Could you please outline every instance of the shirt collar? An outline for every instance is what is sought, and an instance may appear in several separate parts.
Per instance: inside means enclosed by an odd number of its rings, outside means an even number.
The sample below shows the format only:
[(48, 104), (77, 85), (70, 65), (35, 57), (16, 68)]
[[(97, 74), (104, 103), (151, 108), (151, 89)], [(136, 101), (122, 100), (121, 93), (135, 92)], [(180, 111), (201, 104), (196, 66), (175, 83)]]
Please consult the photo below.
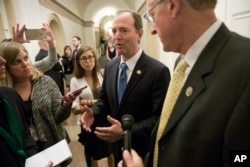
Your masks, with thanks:
[[(129, 70), (132, 71), (133, 71), (134, 68), (136, 64), (142, 53), (142, 48), (140, 48), (136, 54), (125, 62), (127, 65)], [(124, 62), (123, 57), (121, 54), (121, 60), (120, 64)]]
[(195, 42), (189, 49), (187, 52), (184, 56), (185, 59), (191, 68), (192, 68), (195, 63), (200, 55), (200, 54), (210, 40), (219, 28), (221, 26), (222, 22), (218, 20), (212, 24)]

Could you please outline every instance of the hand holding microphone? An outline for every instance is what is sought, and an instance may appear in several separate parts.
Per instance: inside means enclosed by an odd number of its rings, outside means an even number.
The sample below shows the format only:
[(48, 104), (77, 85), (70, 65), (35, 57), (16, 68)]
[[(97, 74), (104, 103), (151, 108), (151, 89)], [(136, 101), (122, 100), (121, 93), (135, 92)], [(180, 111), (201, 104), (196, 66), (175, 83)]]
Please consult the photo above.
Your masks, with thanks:
[[(131, 149), (131, 131), (133, 126), (134, 120), (133, 116), (128, 114), (124, 115), (123, 114), (121, 121), (122, 119), (122, 126), (124, 133), (123, 145), (123, 149), (126, 150), (130, 151)], [(126, 165), (124, 161), (123, 163), (123, 167), (126, 167)]]

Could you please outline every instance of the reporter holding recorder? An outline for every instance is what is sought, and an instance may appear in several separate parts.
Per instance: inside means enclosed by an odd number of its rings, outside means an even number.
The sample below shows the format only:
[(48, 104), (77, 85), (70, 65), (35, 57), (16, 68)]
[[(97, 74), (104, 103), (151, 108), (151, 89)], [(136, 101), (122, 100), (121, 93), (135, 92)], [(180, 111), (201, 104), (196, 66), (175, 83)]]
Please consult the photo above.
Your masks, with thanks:
[[(25, 160), (26, 158), (36, 154), (39, 150), (35, 142), (30, 134), (29, 129), (26, 123), (24, 115), (25, 110), (23, 102), (19, 95), (12, 89), (5, 87), (0, 87), (0, 143), (1, 147), (0, 158), (1, 156), (0, 162), (0, 166), (20, 167), (24, 166)], [(6, 77), (5, 70), (5, 65), (6, 61), (0, 55), (0, 81)], [(52, 167), (54, 163), (50, 162), (45, 167)], [(10, 148), (10, 145), (15, 146)], [(0, 51), (1, 54), (1, 48)]]
[[(71, 105), (75, 98), (74, 94), (69, 94), (65, 96), (62, 101), (62, 96), (57, 85), (50, 77), (43, 75), (41, 71), (40, 71), (32, 65), (28, 52), (25, 47), (21, 44), (14, 42), (5, 42), (0, 44), (1, 55), (6, 61), (6, 78), (2, 81), (0, 85), (9, 87), (14, 88), (21, 97), (25, 104), (26, 112), (24, 113), (26, 121), (29, 126), (33, 138), (36, 142), (40, 150), (43, 150), (53, 145), (61, 140), (66, 138), (66, 132), (62, 124), (70, 115), (71, 111)], [(45, 39), (50, 44), (50, 48), (53, 48), (54, 52), (51, 53), (56, 55), (56, 50), (54, 44), (54, 39), (52, 34)], [(67, 166), (69, 162), (66, 162), (60, 166)], [(48, 26), (43, 26), (47, 31)]]

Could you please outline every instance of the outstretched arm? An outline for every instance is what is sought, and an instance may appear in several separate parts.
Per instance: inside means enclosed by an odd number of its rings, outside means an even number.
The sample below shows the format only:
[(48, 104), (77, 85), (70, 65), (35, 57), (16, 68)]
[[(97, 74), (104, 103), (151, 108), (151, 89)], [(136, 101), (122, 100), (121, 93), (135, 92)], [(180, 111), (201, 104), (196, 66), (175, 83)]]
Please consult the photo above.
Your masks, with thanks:
[(55, 43), (54, 39), (53, 34), (48, 24), (43, 23), (43, 29), (45, 29), (47, 35), (46, 39), (43, 40), (47, 40), (47, 41), (49, 45), (48, 56), (47, 56), (43, 59), (39, 61), (34, 62), (34, 66), (43, 72), (47, 71), (48, 70), (55, 64), (58, 62), (57, 54), (56, 49)]
[[(53, 34), (48, 24), (47, 23), (43, 23), (43, 28), (46, 32), (46, 39), (43, 39), (47, 41), (49, 45), (49, 49), (48, 56), (47, 56), (43, 59), (34, 63), (33, 65), (37, 68), (43, 72), (44, 72), (50, 69), (53, 65), (57, 63), (58, 60), (57, 55), (55, 43)], [(13, 34), (13, 41), (16, 42), (23, 44), (24, 43), (30, 43), (30, 41), (25, 39), (24, 36), (24, 32), (27, 28), (26, 25), (24, 25), (20, 28), (18, 23), (15, 29), (14, 25), (12, 28)]]

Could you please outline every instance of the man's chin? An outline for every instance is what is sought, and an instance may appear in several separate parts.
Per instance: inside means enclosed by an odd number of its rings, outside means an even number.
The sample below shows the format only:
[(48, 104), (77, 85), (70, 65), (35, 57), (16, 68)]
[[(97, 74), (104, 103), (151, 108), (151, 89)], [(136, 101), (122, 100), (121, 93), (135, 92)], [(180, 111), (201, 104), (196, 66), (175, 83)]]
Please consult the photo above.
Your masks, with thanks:
[(120, 49), (116, 50), (116, 51), (118, 55), (122, 55), (123, 54), (122, 50), (118, 50)]

